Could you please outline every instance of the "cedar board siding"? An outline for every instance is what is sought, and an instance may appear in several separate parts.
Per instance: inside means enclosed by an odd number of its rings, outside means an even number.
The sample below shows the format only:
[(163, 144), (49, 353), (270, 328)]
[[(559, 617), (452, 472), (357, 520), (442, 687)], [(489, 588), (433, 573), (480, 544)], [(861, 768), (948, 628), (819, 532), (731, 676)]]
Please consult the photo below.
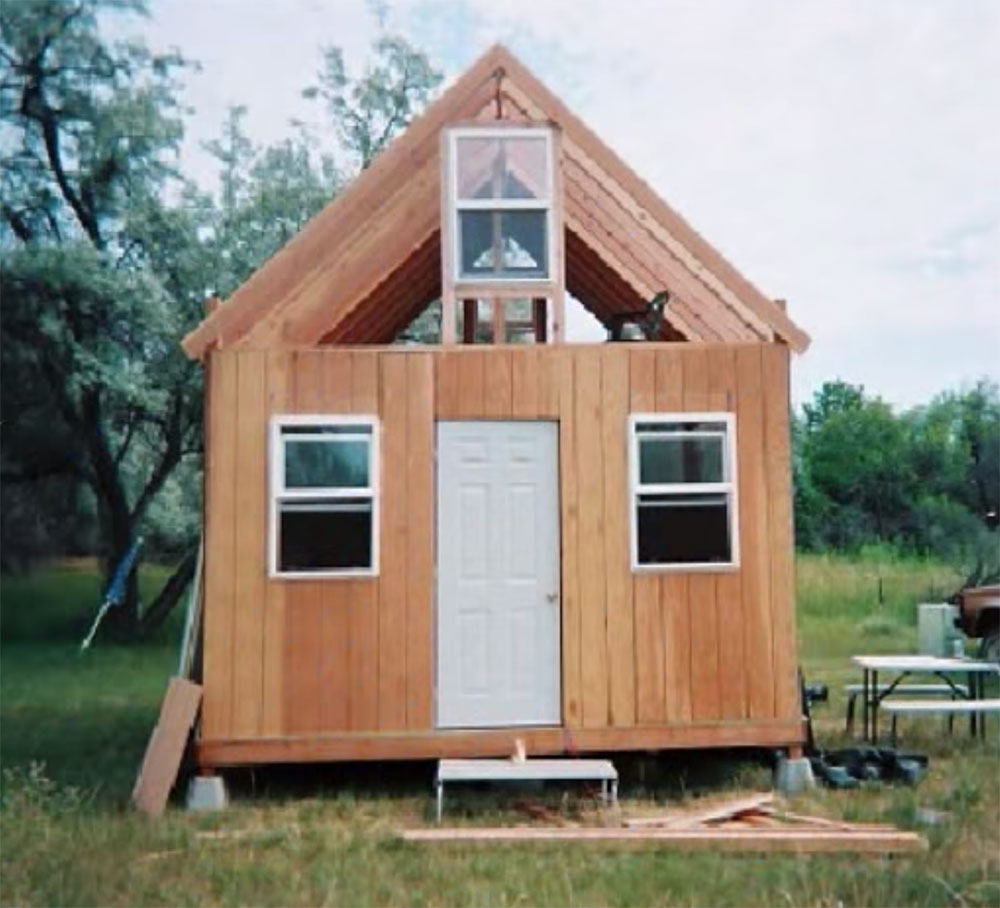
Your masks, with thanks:
[[(227, 350), (212, 352), (206, 375), (206, 552), (202, 744), (378, 732), (387, 739), (420, 734), (433, 750), (434, 684), (434, 420), (542, 419), (559, 421), (562, 572), (562, 689), (564, 726), (595, 742), (654, 740), (656, 728), (692, 728), (747, 727), (770, 727), (788, 729), (797, 717), (788, 417), (788, 349), (784, 345), (682, 343), (462, 348), (332, 348), (296, 351)], [(268, 417), (283, 413), (376, 413), (381, 421), (380, 576), (368, 579), (272, 580), (267, 577)], [(629, 563), (626, 418), (630, 411), (735, 411), (737, 424), (740, 569), (726, 573), (631, 573)], [(717, 740), (743, 740), (733, 728)]]

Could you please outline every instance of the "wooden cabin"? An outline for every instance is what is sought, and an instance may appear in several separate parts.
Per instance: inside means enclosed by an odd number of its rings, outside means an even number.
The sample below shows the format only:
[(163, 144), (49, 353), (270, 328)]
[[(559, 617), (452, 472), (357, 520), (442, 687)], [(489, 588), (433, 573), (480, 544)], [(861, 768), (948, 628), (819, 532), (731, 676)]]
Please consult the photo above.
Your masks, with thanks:
[[(202, 767), (279, 762), (507, 755), (522, 738), (529, 754), (742, 746), (797, 747), (802, 739), (797, 683), (789, 445), (789, 356), (809, 341), (777, 302), (762, 295), (504, 48), (494, 46), (297, 235), (183, 340), (185, 351), (204, 362), (206, 430), (203, 704), (196, 754)], [(566, 295), (584, 305), (616, 337), (630, 332), (645, 339), (591, 344), (565, 343)], [(414, 343), (411, 325), (421, 317), (434, 342)]]

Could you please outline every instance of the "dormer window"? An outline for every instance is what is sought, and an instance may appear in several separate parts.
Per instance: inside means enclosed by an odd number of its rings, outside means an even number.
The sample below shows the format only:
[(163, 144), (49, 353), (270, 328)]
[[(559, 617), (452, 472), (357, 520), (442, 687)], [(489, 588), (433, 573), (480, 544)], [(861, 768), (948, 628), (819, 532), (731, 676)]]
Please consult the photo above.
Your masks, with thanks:
[(552, 278), (554, 253), (552, 220), (554, 185), (552, 134), (548, 128), (494, 128), (454, 128), (450, 134), (449, 196), (451, 201), (454, 277), (455, 283), (503, 281), (549, 282)]

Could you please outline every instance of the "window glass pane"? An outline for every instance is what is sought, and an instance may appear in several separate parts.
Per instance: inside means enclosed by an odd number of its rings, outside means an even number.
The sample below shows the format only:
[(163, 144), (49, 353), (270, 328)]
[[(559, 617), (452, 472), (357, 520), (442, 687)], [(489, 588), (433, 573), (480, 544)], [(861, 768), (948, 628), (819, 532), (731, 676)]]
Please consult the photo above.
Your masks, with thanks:
[(546, 137), (466, 137), (457, 139), (457, 182), (459, 199), (548, 199), (550, 195)]
[(639, 484), (700, 483), (726, 481), (723, 466), (723, 440), (721, 436), (709, 437), (699, 436), (688, 438), (679, 435), (639, 438)]
[(459, 230), (461, 274), (462, 278), (492, 277), (515, 278), (548, 278), (547, 245), (547, 213), (540, 210), (504, 211), (474, 210), (459, 212), (460, 226)]
[(731, 542), (729, 535), (729, 504), (725, 495), (640, 495), (638, 499), (637, 532), (638, 564), (645, 565), (711, 563), (728, 563), (732, 561)]
[(293, 437), (284, 439), (285, 467), (285, 488), (317, 488), (332, 487), (363, 488), (369, 486), (369, 449), (370, 443), (367, 439), (351, 440), (338, 440), (335, 436), (328, 440), (298, 440)]
[(279, 502), (278, 551), (278, 567), (281, 572), (361, 568), (372, 568), (372, 500), (341, 499), (324, 499), (307, 501)]

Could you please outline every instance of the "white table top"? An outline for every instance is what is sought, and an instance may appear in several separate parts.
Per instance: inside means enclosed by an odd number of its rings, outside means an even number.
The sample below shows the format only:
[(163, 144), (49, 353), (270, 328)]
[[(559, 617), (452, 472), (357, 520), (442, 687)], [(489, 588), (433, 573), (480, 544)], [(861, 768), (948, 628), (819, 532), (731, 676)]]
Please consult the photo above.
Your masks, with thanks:
[(1000, 672), (1000, 667), (995, 663), (959, 658), (915, 654), (913, 655), (860, 655), (852, 657), (852, 661), (862, 668), (874, 671), (921, 672), (988, 673)]

